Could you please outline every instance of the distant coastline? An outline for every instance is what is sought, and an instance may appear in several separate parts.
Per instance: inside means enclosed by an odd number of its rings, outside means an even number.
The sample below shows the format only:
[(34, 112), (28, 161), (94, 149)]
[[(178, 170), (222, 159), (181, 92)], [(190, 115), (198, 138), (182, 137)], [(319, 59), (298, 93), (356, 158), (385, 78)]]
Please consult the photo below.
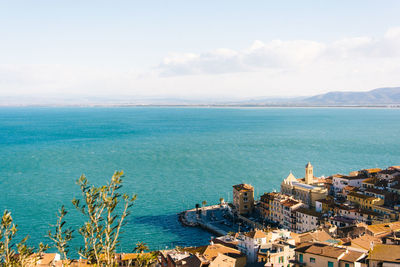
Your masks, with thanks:
[(14, 104), (6, 105), (1, 105), (0, 103), (0, 108), (13, 107), (13, 108), (24, 107), (60, 108), (66, 107), (64, 108), (95, 107), (110, 107), (108, 108), (116, 107), (132, 107), (165, 108), (373, 108), (392, 109), (396, 109), (400, 108), (400, 104), (364, 105), (253, 105), (239, 104), (235, 105), (231, 104), (227, 105), (219, 104), (157, 104), (36, 104), (24, 104), (18, 105)]
[(43, 96), (39, 97), (35, 96), (13, 97), (9, 96), (0, 98), (0, 106), (10, 106), (15, 107), (19, 106), (58, 107), (159, 107), (214, 107), (221, 108), (225, 107), (230, 108), (267, 108), (271, 107), (284, 108), (315, 108), (319, 107), (332, 108), (400, 108), (400, 87), (389, 87), (387, 88), (378, 88), (373, 90), (361, 92), (330, 92), (323, 94), (305, 97), (262, 97), (237, 99), (231, 98), (214, 98), (210, 97), (206, 98), (156, 97), (120, 96), (71, 96), (64, 98), (61, 96)]

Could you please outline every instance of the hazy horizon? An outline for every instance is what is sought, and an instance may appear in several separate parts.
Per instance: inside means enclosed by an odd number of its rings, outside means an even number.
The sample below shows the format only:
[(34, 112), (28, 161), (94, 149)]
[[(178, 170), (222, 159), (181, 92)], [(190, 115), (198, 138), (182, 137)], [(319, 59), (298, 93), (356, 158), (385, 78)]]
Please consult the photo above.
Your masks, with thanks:
[(0, 98), (58, 99), (111, 97), (146, 98), (212, 99), (241, 99), (310, 96), (333, 91), (366, 91), (377, 88), (399, 86), (400, 62), (400, 20), (398, 13), (400, 2), (392, 0), (382, 3), (375, 1), (341, 1), (318, 3), (314, 1), (288, 2), (256, 1), (251, 4), (235, 1), (209, 1), (193, 2), (171, 1), (149, 1), (143, 2), (121, 1), (34, 1), (0, 1), (0, 23), (7, 27), (0, 27)]

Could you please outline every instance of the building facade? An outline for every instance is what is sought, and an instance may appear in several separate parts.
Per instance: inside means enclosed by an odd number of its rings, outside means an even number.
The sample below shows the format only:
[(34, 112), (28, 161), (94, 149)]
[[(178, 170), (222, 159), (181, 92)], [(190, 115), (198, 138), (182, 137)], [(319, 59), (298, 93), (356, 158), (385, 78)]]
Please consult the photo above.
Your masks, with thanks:
[(246, 215), (252, 213), (254, 208), (254, 187), (248, 184), (239, 184), (233, 186), (233, 204), (235, 208), (236, 211), (241, 215)]
[(315, 207), (315, 201), (321, 199), (325, 199), (328, 194), (328, 190), (325, 186), (322, 180), (325, 179), (314, 177), (313, 172), (313, 166), (309, 162), (305, 168), (305, 177), (302, 179), (298, 179), (291, 173), (285, 178), (281, 184), (281, 193), (286, 194), (292, 196), (296, 199), (300, 200), (304, 203), (309, 206)]
[(322, 213), (320, 213), (314, 210), (302, 207), (296, 210), (296, 232), (299, 233), (307, 232), (312, 230), (317, 229), (320, 224), (320, 221), (322, 217)]

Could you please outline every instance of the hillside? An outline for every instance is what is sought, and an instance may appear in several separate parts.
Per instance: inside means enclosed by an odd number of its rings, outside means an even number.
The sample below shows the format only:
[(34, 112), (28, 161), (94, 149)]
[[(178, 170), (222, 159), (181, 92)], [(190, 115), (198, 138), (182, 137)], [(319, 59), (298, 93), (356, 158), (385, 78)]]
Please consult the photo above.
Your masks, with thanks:
[(391, 88), (380, 88), (365, 92), (331, 92), (306, 98), (301, 101), (302, 103), (310, 105), (375, 105), (400, 104), (400, 87), (393, 87)]

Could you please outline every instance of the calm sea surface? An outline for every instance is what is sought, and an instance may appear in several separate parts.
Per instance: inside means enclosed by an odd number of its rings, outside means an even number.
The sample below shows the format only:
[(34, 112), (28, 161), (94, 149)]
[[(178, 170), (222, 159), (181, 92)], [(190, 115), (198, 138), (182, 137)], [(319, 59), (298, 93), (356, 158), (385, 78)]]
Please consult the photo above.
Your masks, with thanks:
[[(32, 242), (47, 241), (45, 235), (55, 221), (55, 212), (64, 203), (70, 212), (67, 217), (70, 226), (77, 227), (83, 220), (72, 207), (71, 200), (74, 196), (79, 196), (79, 187), (74, 183), (81, 174), (85, 174), (91, 182), (98, 184), (105, 183), (115, 170), (125, 170), (124, 192), (136, 193), (138, 197), (123, 234), (122, 250), (130, 251), (137, 241), (145, 241), (153, 250), (179, 245), (198, 245), (207, 243), (211, 235), (201, 230), (182, 227), (177, 220), (177, 213), (205, 200), (209, 203), (217, 203), (219, 198), (232, 199), (231, 189), (233, 184), (245, 182), (255, 186), (257, 196), (266, 191), (279, 190), (280, 181), (291, 171), (298, 177), (303, 177), (304, 165), (309, 161), (313, 162), (315, 175), (327, 175), (365, 168), (400, 165), (400, 109), (289, 109), (143, 108), (0, 108), (0, 208), (12, 210), (15, 222), (19, 225), (19, 237), (30, 234)], [(77, 232), (73, 246), (78, 246), (81, 240)]]

